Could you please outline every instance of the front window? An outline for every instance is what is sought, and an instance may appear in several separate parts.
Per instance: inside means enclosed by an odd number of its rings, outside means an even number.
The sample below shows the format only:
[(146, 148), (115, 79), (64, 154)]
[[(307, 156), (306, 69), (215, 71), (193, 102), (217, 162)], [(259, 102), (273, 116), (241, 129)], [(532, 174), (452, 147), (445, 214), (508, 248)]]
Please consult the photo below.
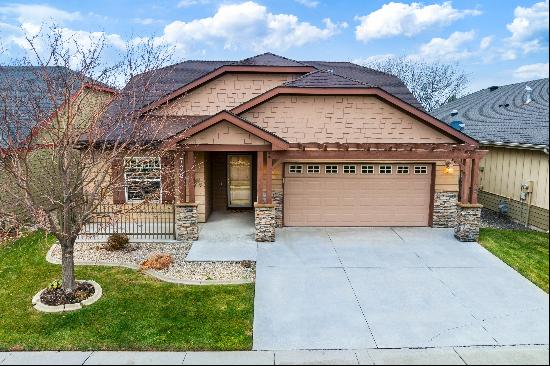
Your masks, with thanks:
[(125, 158), (124, 171), (126, 190), (127, 202), (137, 202), (146, 200), (157, 201), (161, 199), (161, 165), (159, 157), (134, 157), (134, 158)]

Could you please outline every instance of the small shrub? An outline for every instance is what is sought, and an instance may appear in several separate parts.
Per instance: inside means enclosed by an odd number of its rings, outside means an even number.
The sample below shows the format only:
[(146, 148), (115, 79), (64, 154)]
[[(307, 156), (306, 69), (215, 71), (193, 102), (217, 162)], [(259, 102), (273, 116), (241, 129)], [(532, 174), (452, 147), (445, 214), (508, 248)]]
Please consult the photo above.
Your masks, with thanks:
[(248, 260), (245, 260), (241, 262), (241, 266), (245, 268), (252, 268), (254, 264), (252, 261)]
[(47, 287), (48, 290), (54, 290), (61, 289), (63, 284), (62, 280), (55, 280), (51, 282), (50, 282), (48, 286)]
[(173, 259), (171, 255), (161, 254), (156, 254), (141, 263), (141, 269), (147, 269), (162, 270), (168, 268), (173, 263)]
[(111, 235), (110, 235), (105, 245), (104, 244), (104, 249), (110, 251), (117, 251), (127, 249), (129, 245), (129, 240), (128, 236), (123, 234), (116, 233)]

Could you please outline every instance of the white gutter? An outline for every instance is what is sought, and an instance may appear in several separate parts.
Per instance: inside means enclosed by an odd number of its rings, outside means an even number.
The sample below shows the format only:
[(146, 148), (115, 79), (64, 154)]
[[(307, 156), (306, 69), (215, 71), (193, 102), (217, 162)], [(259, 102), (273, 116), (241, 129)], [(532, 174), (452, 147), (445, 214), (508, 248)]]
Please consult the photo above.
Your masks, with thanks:
[(537, 150), (541, 150), (547, 154), (548, 154), (548, 145), (527, 144), (517, 143), (496, 142), (488, 141), (479, 141), (480, 145), (488, 146), (503, 147), (520, 148)]

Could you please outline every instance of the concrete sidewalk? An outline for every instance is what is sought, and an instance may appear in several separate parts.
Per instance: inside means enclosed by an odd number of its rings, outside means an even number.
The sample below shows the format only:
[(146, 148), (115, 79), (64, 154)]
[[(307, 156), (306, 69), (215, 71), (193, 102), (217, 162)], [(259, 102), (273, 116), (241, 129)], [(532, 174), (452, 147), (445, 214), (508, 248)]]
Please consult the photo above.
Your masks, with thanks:
[(0, 353), (0, 365), (24, 364), (45, 365), (127, 365), (131, 364), (152, 365), (237, 365), (263, 365), (338, 364), (370, 365), (389, 364), (445, 364), (498, 365), (508, 364), (523, 365), (528, 364), (539, 365), (549, 365), (549, 349), (547, 344), (543, 346), (481, 347), (432, 348), (424, 349), (367, 349), (363, 350), (267, 351), (233, 352), (6, 352)]

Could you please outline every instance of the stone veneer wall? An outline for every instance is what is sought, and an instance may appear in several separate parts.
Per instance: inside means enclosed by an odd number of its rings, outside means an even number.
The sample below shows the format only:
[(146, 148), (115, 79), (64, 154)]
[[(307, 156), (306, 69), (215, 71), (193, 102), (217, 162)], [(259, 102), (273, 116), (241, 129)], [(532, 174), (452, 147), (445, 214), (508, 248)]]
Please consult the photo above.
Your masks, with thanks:
[(434, 197), (433, 224), (433, 228), (454, 228), (456, 225), (457, 214), (458, 192), (435, 192)]
[(459, 241), (470, 242), (478, 241), (479, 235), (481, 216), (481, 210), (483, 206), (479, 204), (463, 204), (459, 203), (457, 206), (457, 221), (455, 229), (455, 236)]
[(279, 228), (283, 227), (283, 205), (284, 200), (283, 191), (280, 191), (276, 192), (272, 192), (272, 197), (274, 208), (275, 214), (274, 212), (275, 227)]
[(258, 242), (275, 242), (275, 208), (273, 204), (261, 204), (255, 203), (255, 240)]
[(177, 204), (176, 207), (175, 219), (176, 221), (176, 236), (177, 240), (198, 240), (199, 235), (198, 220), (198, 212), (197, 207), (199, 206), (195, 203), (189, 203), (185, 204)]

